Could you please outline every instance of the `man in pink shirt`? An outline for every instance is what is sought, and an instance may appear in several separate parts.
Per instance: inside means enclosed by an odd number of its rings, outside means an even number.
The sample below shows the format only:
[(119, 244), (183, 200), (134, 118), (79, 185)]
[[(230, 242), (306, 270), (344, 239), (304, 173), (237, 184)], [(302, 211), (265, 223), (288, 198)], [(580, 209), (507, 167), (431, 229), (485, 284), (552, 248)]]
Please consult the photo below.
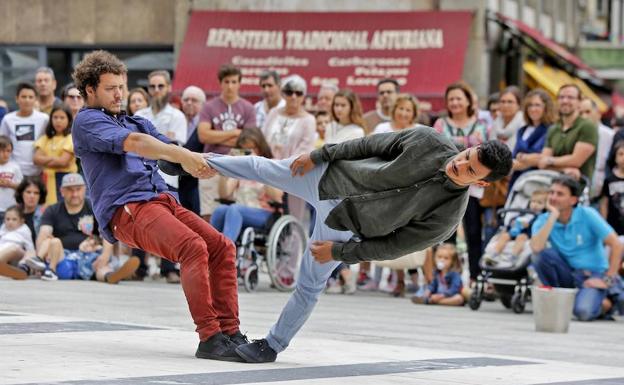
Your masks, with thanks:
[[(240, 69), (228, 64), (221, 66), (218, 72), (218, 77), (221, 87), (221, 94), (207, 102), (201, 111), (197, 131), (200, 142), (205, 145), (204, 152), (226, 154), (235, 146), (242, 129), (250, 127), (256, 127), (255, 111), (252, 104), (239, 96), (239, 92), (242, 75)], [(208, 221), (217, 204), (215, 200), (218, 196), (218, 178), (199, 181), (200, 197), (200, 209), (202, 217)]]

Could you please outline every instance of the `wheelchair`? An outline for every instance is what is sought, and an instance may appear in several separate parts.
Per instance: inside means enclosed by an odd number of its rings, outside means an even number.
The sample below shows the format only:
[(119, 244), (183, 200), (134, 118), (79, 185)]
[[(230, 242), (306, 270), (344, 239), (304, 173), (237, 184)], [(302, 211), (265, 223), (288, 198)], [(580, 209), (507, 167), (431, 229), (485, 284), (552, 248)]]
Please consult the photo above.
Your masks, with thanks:
[[(262, 228), (256, 228), (250, 227), (244, 228), (236, 243), (237, 249), (237, 259), (236, 263), (238, 280), (242, 283), (247, 292), (254, 292), (258, 288), (260, 268), (267, 272), (271, 281), (271, 286), (279, 291), (286, 292), (294, 290), (303, 254), (307, 246), (308, 236), (303, 224), (296, 218), (288, 213), (287, 204), (279, 202), (271, 202), (270, 204), (273, 209), (273, 214), (266, 225)], [(219, 202), (223, 204), (230, 204), (235, 202), (220, 199)], [(283, 202), (287, 202), (286, 193)]]

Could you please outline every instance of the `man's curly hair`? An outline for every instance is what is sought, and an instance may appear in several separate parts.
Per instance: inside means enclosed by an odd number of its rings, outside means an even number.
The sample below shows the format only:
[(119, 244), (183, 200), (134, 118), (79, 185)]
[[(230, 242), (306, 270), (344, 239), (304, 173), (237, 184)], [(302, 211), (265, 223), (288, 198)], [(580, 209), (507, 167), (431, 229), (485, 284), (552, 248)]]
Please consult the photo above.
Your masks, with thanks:
[(127, 73), (127, 69), (124, 63), (114, 55), (104, 50), (96, 50), (86, 55), (80, 63), (75, 68), (72, 77), (83, 98), (87, 99), (86, 87), (90, 86), (96, 89), (100, 80), (100, 75), (110, 73), (117, 75), (123, 75)]

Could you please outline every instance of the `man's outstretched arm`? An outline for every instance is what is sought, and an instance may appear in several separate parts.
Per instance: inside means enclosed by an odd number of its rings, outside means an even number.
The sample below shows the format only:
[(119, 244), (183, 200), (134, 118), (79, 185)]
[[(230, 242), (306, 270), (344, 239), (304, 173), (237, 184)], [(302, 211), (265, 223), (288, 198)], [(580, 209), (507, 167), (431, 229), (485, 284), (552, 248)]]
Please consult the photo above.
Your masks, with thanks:
[(209, 167), (201, 154), (192, 152), (182, 147), (172, 144), (167, 144), (147, 134), (137, 133), (133, 132), (128, 135), (123, 143), (123, 148), (124, 152), (132, 152), (137, 154), (142, 157), (155, 160), (161, 159), (180, 164), (185, 171), (197, 178), (207, 178), (216, 174), (216, 171)]

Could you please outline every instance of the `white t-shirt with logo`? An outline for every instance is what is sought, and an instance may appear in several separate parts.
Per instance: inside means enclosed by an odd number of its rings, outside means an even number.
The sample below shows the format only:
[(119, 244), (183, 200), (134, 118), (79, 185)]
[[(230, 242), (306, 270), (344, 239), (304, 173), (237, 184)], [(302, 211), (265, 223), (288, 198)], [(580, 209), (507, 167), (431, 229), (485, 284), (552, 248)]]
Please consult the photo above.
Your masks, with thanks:
[(30, 116), (26, 117), (17, 116), (17, 110), (4, 116), (0, 128), (0, 134), (9, 137), (13, 145), (12, 159), (18, 164), (24, 176), (33, 176), (41, 174), (41, 169), (33, 163), (34, 150), (34, 143), (45, 131), (49, 118), (47, 114), (35, 110)]

